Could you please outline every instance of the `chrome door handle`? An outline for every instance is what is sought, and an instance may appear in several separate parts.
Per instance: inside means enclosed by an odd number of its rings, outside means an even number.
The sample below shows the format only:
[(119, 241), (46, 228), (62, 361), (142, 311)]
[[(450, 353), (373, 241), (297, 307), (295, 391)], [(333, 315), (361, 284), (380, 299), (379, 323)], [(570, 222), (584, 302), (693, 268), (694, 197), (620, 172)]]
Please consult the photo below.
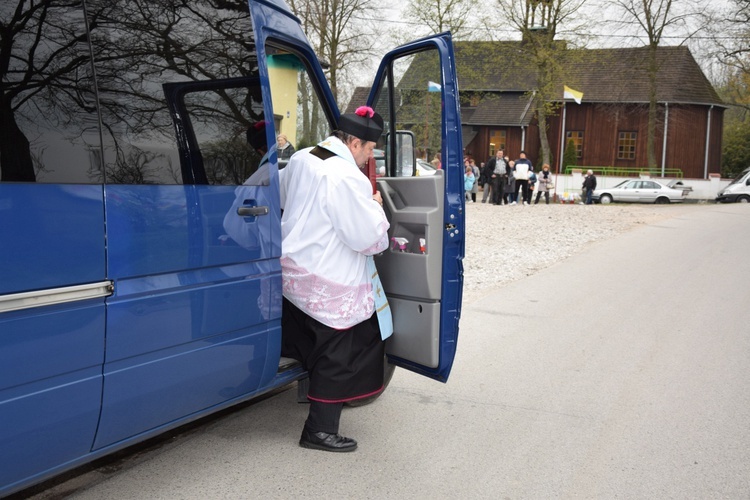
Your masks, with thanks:
[(251, 216), (256, 216), (267, 215), (269, 212), (269, 208), (266, 206), (245, 206), (237, 208), (237, 214), (244, 217)]

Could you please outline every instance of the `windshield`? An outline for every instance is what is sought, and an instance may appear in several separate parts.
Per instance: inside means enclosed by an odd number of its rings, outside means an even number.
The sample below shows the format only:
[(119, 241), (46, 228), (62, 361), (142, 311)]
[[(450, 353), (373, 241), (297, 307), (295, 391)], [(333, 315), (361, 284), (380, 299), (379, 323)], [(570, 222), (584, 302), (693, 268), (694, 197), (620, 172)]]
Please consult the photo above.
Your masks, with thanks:
[(732, 185), (737, 183), (741, 181), (750, 171), (750, 169), (746, 169), (740, 173), (737, 177), (732, 180), (729, 185)]

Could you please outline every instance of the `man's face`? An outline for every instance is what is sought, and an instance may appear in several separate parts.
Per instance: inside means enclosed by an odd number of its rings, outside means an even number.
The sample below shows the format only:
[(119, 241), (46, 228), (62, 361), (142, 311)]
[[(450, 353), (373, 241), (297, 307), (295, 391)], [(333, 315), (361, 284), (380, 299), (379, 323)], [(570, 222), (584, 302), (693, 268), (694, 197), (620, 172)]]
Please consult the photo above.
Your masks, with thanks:
[(496, 157), (499, 159), (503, 158), (504, 154), (504, 152), (503, 150), (499, 150), (498, 152), (497, 150)]
[(360, 168), (364, 168), (366, 165), (368, 160), (374, 156), (375, 142), (365, 141), (358, 139), (354, 139), (348, 146), (353, 156), (356, 163)]

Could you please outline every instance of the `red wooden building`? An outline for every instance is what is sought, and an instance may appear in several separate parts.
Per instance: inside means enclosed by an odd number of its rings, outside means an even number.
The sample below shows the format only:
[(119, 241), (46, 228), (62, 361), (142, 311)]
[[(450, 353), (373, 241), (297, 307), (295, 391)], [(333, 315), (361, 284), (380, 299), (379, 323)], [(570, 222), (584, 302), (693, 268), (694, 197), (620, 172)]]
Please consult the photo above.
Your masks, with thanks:
[[(647, 48), (634, 48), (569, 50), (563, 65), (567, 76), (559, 84), (559, 106), (554, 116), (548, 116), (548, 134), (552, 155), (552, 170), (564, 172), (563, 147), (573, 141), (577, 166), (630, 168), (648, 170), (647, 146), (649, 75), (645, 68), (648, 58)], [(485, 162), (500, 147), (514, 159), (523, 148), (536, 167), (541, 153), (538, 125), (534, 110), (536, 78), (533, 66), (524, 58), (521, 42), (455, 42), (455, 49), (462, 106), (463, 141), (466, 155)], [(658, 105), (655, 139), (656, 175), (665, 172), (669, 177), (706, 178), (708, 174), (720, 171), (724, 105), (688, 49), (684, 47), (658, 47), (657, 54), (656, 96)], [(581, 104), (563, 98), (563, 85), (584, 93)], [(364, 102), (368, 89), (358, 88), (351, 102)]]

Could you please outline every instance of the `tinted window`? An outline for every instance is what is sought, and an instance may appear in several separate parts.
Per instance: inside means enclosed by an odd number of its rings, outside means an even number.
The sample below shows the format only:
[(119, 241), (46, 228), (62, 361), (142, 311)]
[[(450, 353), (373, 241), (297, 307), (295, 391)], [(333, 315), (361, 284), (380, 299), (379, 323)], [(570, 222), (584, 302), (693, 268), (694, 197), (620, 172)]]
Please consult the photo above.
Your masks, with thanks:
[(210, 178), (217, 183), (235, 183), (239, 177), (219, 172), (212, 176), (200, 170), (206, 166), (213, 168), (222, 161), (215, 153), (223, 146), (244, 139), (250, 122), (258, 118), (253, 116), (253, 105), (247, 91), (231, 90), (206, 91), (187, 97), (185, 105), (190, 107), (192, 123), (208, 151), (189, 151), (190, 154), (203, 156), (203, 161), (191, 161), (185, 150), (180, 157), (173, 122), (165, 94), (165, 84), (220, 80), (257, 76), (257, 63), (247, 2), (228, 0), (198, 0), (187, 2), (179, 0), (89, 0), (89, 15), (103, 126), (105, 180), (110, 183), (145, 184), (206, 183)]
[(0, 109), (0, 180), (4, 182), (86, 183), (96, 182), (100, 171), (99, 134), (95, 95), (92, 90), (92, 69), (82, 3), (75, 1), (58, 1), (32, 2), (25, 0), (3, 0), (0, 4), (0, 25), (2, 29), (2, 59), (7, 62), (0, 65), (0, 80), (2, 84), (2, 105)]

